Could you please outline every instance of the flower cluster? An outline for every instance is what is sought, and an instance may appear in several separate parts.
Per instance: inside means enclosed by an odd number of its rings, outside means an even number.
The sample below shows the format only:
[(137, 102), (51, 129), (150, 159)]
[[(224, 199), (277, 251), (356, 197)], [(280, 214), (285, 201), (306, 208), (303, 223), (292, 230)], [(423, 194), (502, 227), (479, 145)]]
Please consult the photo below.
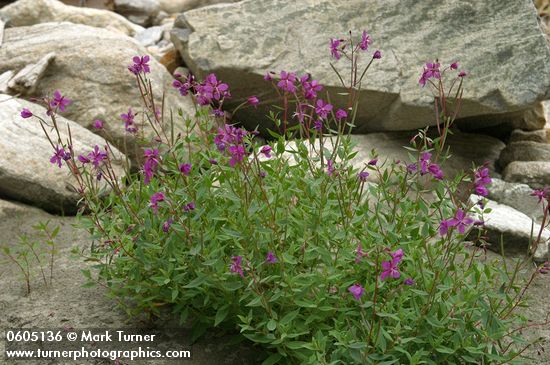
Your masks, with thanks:
[[(419, 80), (419, 84), (424, 87), (430, 79), (440, 80), (442, 75), (447, 69), (440, 70), (441, 65), (437, 60), (434, 62), (427, 62), (424, 67), (421, 76)], [(448, 68), (452, 70), (457, 70), (459, 66), (458, 67), (458, 62), (453, 62)], [(457, 76), (461, 78), (466, 76), (466, 71), (460, 71)]]
[(159, 165), (160, 161), (159, 153), (158, 149), (148, 149), (144, 151), (144, 159), (145, 159), (142, 170), (144, 175), (144, 182), (146, 185), (150, 183), (152, 177), (153, 177), (158, 165)]
[(155, 192), (150, 198), (150, 206), (153, 210), (156, 215), (158, 212), (158, 203), (163, 201), (165, 200), (165, 196), (163, 192)]
[[(197, 82), (195, 78), (192, 74), (189, 74), (182, 80), (175, 79), (172, 84), (174, 88), (178, 89), (181, 95), (185, 96), (191, 93), (195, 96), (197, 103), (202, 106), (210, 105), (214, 108), (213, 113), (218, 116), (223, 116), (224, 114), (222, 108), (223, 102), (231, 97), (229, 86), (221, 81), (217, 79), (216, 75), (212, 73), (206, 76), (205, 80), (201, 83)], [(249, 103), (256, 106), (259, 102), (256, 96), (249, 98)], [(175, 77), (182, 78), (182, 76), (176, 73)]]
[(548, 194), (550, 190), (546, 185), (544, 188), (540, 189), (536, 189), (532, 191), (530, 195), (533, 196), (537, 197), (539, 203), (543, 201), (544, 200), (548, 200), (549, 196)]
[(385, 280), (389, 277), (396, 279), (400, 278), (400, 273), (398, 269), (398, 266), (401, 261), (403, 257), (404, 253), (402, 249), (399, 249), (389, 255), (393, 258), (389, 261), (383, 261), (381, 265), (382, 265), (382, 272), (380, 275), (380, 280)]
[(71, 157), (70, 153), (65, 151), (63, 147), (60, 147), (59, 145), (55, 147), (53, 156), (50, 159), (50, 163), (53, 164), (57, 164), (60, 169), (62, 166), (62, 161), (66, 161), (70, 159)]
[(489, 175), (489, 169), (486, 167), (482, 167), (475, 171), (474, 185), (475, 191), (477, 195), (484, 196), (488, 196), (489, 192), (486, 186), (491, 184), (492, 180)]
[(225, 124), (223, 128), (219, 128), (214, 141), (219, 151), (228, 153), (231, 157), (229, 164), (232, 167), (241, 162), (247, 154), (244, 137), (249, 133), (246, 130)]
[[(332, 39), (331, 37), (329, 46), (331, 55), (334, 59), (339, 60), (343, 55), (347, 56), (346, 51), (346, 47), (352, 45), (351, 40), (339, 39)], [(372, 42), (372, 39), (366, 30), (363, 30), (360, 41), (357, 43), (353, 49), (353, 53), (360, 51), (368, 51), (369, 47)], [(381, 54), (380, 50), (376, 50), (373, 54), (372, 59), (381, 59)]]
[(120, 115), (121, 119), (125, 122), (125, 130), (130, 133), (136, 133), (137, 131), (137, 127), (134, 120), (135, 116), (136, 116), (133, 112), (131, 108), (129, 108), (127, 113), (125, 115), (124, 113)]
[(432, 153), (428, 152), (423, 152), (420, 157), (418, 163), (412, 163), (407, 166), (407, 170), (412, 173), (419, 169), (421, 175), (430, 174), (432, 175), (432, 177), (438, 180), (443, 180), (443, 172), (438, 164), (431, 162)]
[(101, 163), (108, 158), (107, 152), (106, 150), (102, 151), (100, 151), (99, 146), (95, 145), (94, 149), (89, 153), (85, 156), (84, 155), (80, 155), (79, 154), (78, 159), (82, 164), (86, 164), (90, 163), (97, 169), (99, 168)]

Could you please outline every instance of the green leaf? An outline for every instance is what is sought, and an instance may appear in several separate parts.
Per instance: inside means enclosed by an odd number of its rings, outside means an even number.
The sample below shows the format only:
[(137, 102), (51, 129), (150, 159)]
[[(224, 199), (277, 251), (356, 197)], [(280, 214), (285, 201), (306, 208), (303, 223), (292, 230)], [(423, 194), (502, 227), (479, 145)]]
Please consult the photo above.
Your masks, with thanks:
[(205, 276), (199, 276), (183, 287), (186, 288), (195, 288), (200, 286), (207, 281), (207, 277)]
[(271, 319), (267, 322), (267, 324), (266, 326), (269, 331), (271, 331), (275, 330), (276, 326), (277, 326), (277, 322), (275, 320)]
[(214, 325), (215, 327), (223, 321), (227, 316), (229, 311), (230, 305), (231, 304), (227, 304), (218, 309), (217, 313), (216, 313)]

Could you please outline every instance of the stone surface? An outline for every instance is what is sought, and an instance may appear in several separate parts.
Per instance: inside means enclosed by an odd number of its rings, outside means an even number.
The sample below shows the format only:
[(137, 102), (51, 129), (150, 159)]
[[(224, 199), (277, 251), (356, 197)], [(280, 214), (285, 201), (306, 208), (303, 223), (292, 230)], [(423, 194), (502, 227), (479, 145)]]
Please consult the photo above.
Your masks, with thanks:
[(550, 144), (527, 141), (522, 141), (518, 142), (513, 142), (508, 144), (501, 152), (498, 163), (500, 167), (504, 169), (508, 164), (514, 161), (550, 161)]
[(11, 69), (0, 74), (0, 93), (7, 93), (9, 81), (13, 78), (14, 74), (14, 73)]
[(159, 0), (160, 8), (167, 13), (180, 13), (197, 8), (216, 4), (236, 2), (240, 0)]
[(38, 83), (48, 67), (55, 59), (55, 52), (51, 52), (47, 54), (36, 63), (27, 65), (21, 70), (9, 81), (8, 86), (13, 92), (23, 95), (33, 93), (36, 89)]
[(66, 21), (116, 31), (131, 36), (143, 29), (138, 25), (134, 24), (123, 17), (110, 11), (80, 7), (68, 6), (57, 0), (20, 0), (1, 9), (0, 10), (0, 17), (6, 19), (9, 27), (17, 27), (33, 25), (40, 23), (53, 22), (61, 22)]
[(143, 26), (148, 26), (152, 25), (154, 20), (160, 11), (160, 8), (158, 0), (114, 0), (114, 10), (118, 13), (126, 17), (133, 22)]
[(498, 178), (492, 178), (492, 182), (488, 188), (489, 192), (488, 198), (495, 201), (495, 202), (509, 206), (525, 214), (532, 219), (540, 222), (543, 216), (543, 209), (537, 198), (530, 195), (532, 193), (533, 189), (526, 184), (506, 182)]
[(550, 185), (550, 162), (544, 161), (515, 161), (508, 164), (503, 172), (502, 176), (503, 180), (510, 182), (524, 183), (533, 188), (542, 188), (547, 185)]
[[(535, 232), (537, 236), (540, 229), (540, 225), (533, 222), (533, 220), (521, 212), (511, 207), (488, 200), (485, 207), (491, 209), (491, 212), (483, 214), (484, 227), (486, 240), (491, 244), (489, 248), (497, 252), (501, 252), (501, 237), (505, 253), (520, 253), (528, 251), (531, 240), (531, 232)], [(534, 254), (534, 259), (538, 262), (543, 262), (550, 258), (549, 244), (550, 238), (550, 230), (543, 228), (541, 235), (541, 240)], [(471, 195), (470, 202), (474, 204), (483, 198), (476, 195)], [(476, 237), (477, 233), (474, 229), (471, 234)], [(477, 219), (481, 219), (481, 216), (477, 215)]]
[[(39, 123), (35, 118), (23, 119), (19, 114), (24, 106), (47, 121), (45, 108), (27, 101), (6, 95), (0, 95), (0, 156), (0, 196), (6, 197), (40, 207), (46, 210), (58, 213), (72, 213), (76, 212), (79, 195), (75, 190), (76, 182), (70, 174), (66, 166), (59, 168), (49, 162), (53, 150)], [(86, 154), (92, 150), (95, 145), (105, 146), (104, 139), (87, 130), (76, 123), (59, 116), (57, 122), (61, 130), (61, 140), (68, 140), (67, 125), (70, 126), (75, 154)], [(122, 154), (114, 147), (113, 166), (118, 176), (122, 177), (124, 173), (122, 165), (124, 159)]]
[(542, 143), (549, 143), (548, 136), (548, 129), (542, 129), (531, 131), (525, 131), (520, 129), (516, 129), (512, 131), (510, 137), (509, 142), (529, 141), (533, 142)]
[[(231, 86), (233, 98), (228, 106), (229, 110), (250, 95), (258, 95), (265, 106), (275, 102), (275, 94), (270, 84), (262, 80), (266, 71), (294, 70), (300, 73), (309, 72), (332, 91), (332, 101), (339, 106), (344, 102), (334, 93), (345, 91), (328, 63), (332, 61), (339, 70), (346, 70), (346, 61), (330, 59), (329, 38), (344, 37), (351, 29), (358, 38), (361, 31), (366, 27), (374, 41), (360, 67), (364, 67), (375, 49), (381, 49), (383, 57), (368, 72), (364, 90), (359, 93), (360, 108), (357, 115), (357, 132), (389, 130), (411, 130), (434, 123), (431, 92), (418, 86), (418, 81), (424, 62), (436, 57), (445, 64), (457, 60), (470, 75), (466, 83), (460, 117), (476, 117), (475, 121), (480, 128), (488, 115), (498, 114), (498, 118), (533, 107), (541, 100), (550, 96), (550, 49), (539, 27), (535, 10), (531, 0), (450, 1), (379, 0), (365, 3), (361, 0), (338, 2), (331, 0), (302, 1), (286, 0), (246, 0), (238, 3), (218, 5), (185, 12), (178, 19), (171, 37), (187, 65), (200, 79), (212, 71)], [(237, 114), (237, 120), (245, 121), (250, 128), (266, 121), (264, 108), (247, 108)]]
[[(35, 96), (51, 95), (56, 88), (74, 102), (68, 107), (64, 116), (90, 129), (94, 120), (99, 119), (105, 121), (105, 136), (118, 147), (125, 150), (132, 157), (140, 153), (135, 147), (135, 138), (124, 131), (124, 123), (120, 118), (120, 113), (126, 113), (130, 106), (136, 112), (140, 110), (140, 97), (136, 85), (135, 77), (127, 69), (134, 56), (147, 54), (146, 50), (132, 38), (105, 30), (72, 23), (47, 23), (33, 26), (6, 29), (5, 43), (0, 49), (0, 73), (9, 70), (17, 70), (32, 62), (36, 62), (47, 53), (52, 51), (56, 53), (56, 59), (39, 82)], [(152, 58), (150, 62), (151, 72), (148, 77), (151, 81), (159, 105), (161, 104), (162, 92), (166, 91), (165, 104), (166, 112), (170, 108), (181, 108), (186, 115), (194, 113), (194, 107), (190, 98), (181, 97), (177, 91), (171, 87), (172, 77), (161, 64)], [(145, 134), (146, 140), (150, 140), (152, 133), (146, 121), (136, 118)], [(183, 128), (182, 122), (176, 125), (176, 132)]]
[(153, 26), (142, 31), (136, 34), (134, 37), (140, 44), (146, 47), (153, 45), (159, 42), (163, 38), (164, 28), (161, 26)]

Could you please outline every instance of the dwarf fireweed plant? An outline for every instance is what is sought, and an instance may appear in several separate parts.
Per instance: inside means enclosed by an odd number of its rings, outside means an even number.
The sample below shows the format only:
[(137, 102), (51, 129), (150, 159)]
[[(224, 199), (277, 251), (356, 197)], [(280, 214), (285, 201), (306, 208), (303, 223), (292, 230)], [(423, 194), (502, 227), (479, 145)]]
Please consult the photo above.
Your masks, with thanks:
[[(346, 92), (344, 105), (333, 105), (322, 84), (311, 75), (292, 71), (268, 72), (264, 77), (281, 97), (282, 106), (269, 115), (273, 122), (269, 144), (257, 142), (257, 133), (232, 125), (221, 107), (231, 96), (229, 86), (210, 73), (202, 82), (191, 75), (178, 75), (172, 86), (199, 105), (193, 118), (164, 112), (164, 105), (156, 106), (148, 78), (148, 57), (136, 57), (128, 69), (134, 76), (144, 105), (139, 113), (155, 134), (143, 150), (139, 172), (126, 176), (124, 185), (112, 169), (110, 144), (92, 149), (88, 154), (75, 156), (70, 143), (47, 129), (60, 130), (54, 116), (66, 106), (60, 93), (45, 101), (51, 121), (39, 120), (52, 144), (51, 169), (65, 164), (75, 177), (84, 203), (82, 222), (95, 239), (87, 259), (97, 262), (97, 272), (84, 271), (87, 278), (104, 286), (130, 315), (175, 316), (183, 323), (191, 321), (194, 340), (213, 327), (235, 333), (265, 348), (265, 364), (499, 364), (519, 362), (530, 343), (521, 336), (524, 329), (548, 324), (529, 322), (516, 312), (525, 302), (525, 291), (536, 276), (548, 271), (548, 265), (537, 267), (529, 281), (522, 283), (517, 274), (534, 263), (529, 257), (511, 269), (483, 258), (487, 244), (483, 239), (483, 199), (491, 181), (486, 165), (448, 177), (441, 168), (449, 154), (445, 141), (459, 112), (465, 74), (455, 61), (444, 68), (437, 60), (425, 64), (419, 83), (419, 92), (433, 92), (437, 128), (420, 130), (411, 140), (410, 161), (385, 161), (373, 151), (371, 159), (358, 166), (352, 137), (361, 86), (370, 67), (384, 61), (380, 50), (371, 50), (372, 38), (364, 31), (360, 38), (330, 39), (331, 65)], [(128, 109), (121, 117), (128, 133), (136, 133), (135, 112)], [(479, 195), (478, 205), (459, 197), (459, 188)], [(256, 107), (261, 101), (252, 95), (240, 107)], [(174, 124), (184, 125), (187, 135), (174, 135)], [(106, 186), (112, 189), (106, 198), (97, 193)], [(33, 112), (23, 109), (21, 116), (29, 119)], [(103, 128), (103, 121), (94, 121), (94, 128)]]

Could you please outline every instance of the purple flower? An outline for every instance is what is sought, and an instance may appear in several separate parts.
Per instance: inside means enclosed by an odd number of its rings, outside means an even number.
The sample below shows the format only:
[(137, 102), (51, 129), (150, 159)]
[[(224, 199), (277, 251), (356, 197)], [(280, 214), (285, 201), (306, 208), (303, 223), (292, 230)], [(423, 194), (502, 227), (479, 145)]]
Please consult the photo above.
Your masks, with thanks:
[(451, 69), (456, 70), (458, 67), (458, 62), (454, 61), (456, 62), (453, 62), (450, 66)]
[(148, 64), (150, 57), (146, 55), (141, 57), (138, 56), (134, 56), (132, 60), (133, 61), (132, 65), (128, 66), (128, 70), (134, 74), (134, 75), (138, 75), (141, 71), (145, 74), (150, 72), (150, 67)]
[(362, 249), (361, 243), (360, 245), (359, 243), (356, 249), (356, 256), (355, 263), (360, 263), (360, 262), (363, 258), (368, 256), (368, 253), (364, 252)]
[(150, 183), (151, 178), (152, 178), (157, 167), (160, 162), (159, 153), (158, 149), (148, 149), (144, 151), (145, 161), (143, 167), (144, 178), (144, 182), (146, 185)]
[(260, 171), (259, 174), (259, 175), (262, 179), (266, 177), (267, 175), (268, 174), (264, 171)]
[(272, 148), (268, 145), (266, 145), (261, 148), (260, 153), (264, 155), (267, 158), (271, 158), (271, 154)]
[(410, 173), (414, 173), (417, 169), (417, 164), (415, 163), (411, 163), (406, 166), (408, 172)]
[(431, 63), (427, 62), (423, 70), (423, 72), (420, 79), (419, 78), (419, 83), (423, 88), (427, 82), (430, 78), (440, 79), (441, 78), (440, 69), (439, 71), (440, 64), (438, 63)]
[(210, 164), (215, 165), (219, 164), (218, 163), (217, 160), (213, 159), (209, 159)]
[(369, 172), (365, 171), (361, 171), (358, 175), (359, 180), (362, 182), (366, 182), (369, 175), (370, 175)]
[[(304, 97), (309, 100), (313, 99), (317, 97), (317, 92), (322, 91), (323, 87), (324, 86), (320, 85), (318, 80), (313, 80), (310, 82), (302, 78), (302, 84), (304, 92)], [(307, 75), (308, 77), (309, 79), (309, 75)]]
[(278, 87), (287, 92), (292, 93), (296, 92), (296, 88), (294, 84), (296, 80), (296, 74), (292, 72), (287, 73), (286, 71), (281, 71), (280, 76), (280, 80), (277, 84)]
[(341, 58), (340, 49), (340, 43), (343, 41), (339, 39), (330, 39), (330, 45), (331, 55), (337, 60), (339, 60)]
[(170, 218), (168, 220), (163, 223), (162, 228), (163, 232), (167, 233), (170, 229), (171, 226), (173, 222), (173, 220), (174, 219)]
[(179, 165), (179, 171), (186, 176), (187, 176), (190, 174), (192, 167), (192, 165), (188, 163), (184, 163)]
[(105, 160), (107, 159), (107, 152), (105, 151), (103, 152), (99, 150), (99, 146), (97, 145), (96, 144), (94, 148), (87, 156), (95, 168), (99, 168), (100, 163)]
[(408, 278), (404, 280), (404, 284), (410, 286), (414, 285), (415, 283), (415, 282), (412, 278)]
[(233, 167), (238, 163), (242, 161), (245, 155), (245, 149), (243, 145), (234, 145), (229, 147), (229, 152), (231, 156), (229, 163), (230, 166)]
[(466, 76), (468, 74), (464, 71), (460, 71), (458, 75), (458, 77), (461, 77), (462, 78)]
[(380, 279), (383, 280), (387, 279), (389, 277), (396, 279), (400, 277), (400, 273), (398, 269), (398, 265), (403, 258), (404, 254), (402, 249), (399, 249), (394, 252), (389, 254), (393, 257), (391, 261), (386, 261), (382, 262), (382, 272), (380, 275)]
[(321, 132), (323, 128), (323, 121), (321, 120), (316, 120), (313, 124), (313, 128), (319, 132)]
[(322, 119), (327, 119), (329, 113), (332, 111), (333, 107), (330, 103), (325, 103), (322, 99), (318, 99), (316, 103), (315, 111), (318, 116)]
[(420, 174), (423, 175), (430, 173), (434, 178), (438, 180), (442, 180), (443, 178), (443, 172), (437, 164), (431, 163), (430, 158), (431, 160), (431, 153), (427, 152), (423, 152), (421, 155), (419, 162), (420, 166)]
[(332, 176), (334, 174), (335, 168), (334, 168), (332, 160), (328, 159), (327, 160), (327, 174), (328, 176)]
[(121, 119), (125, 122), (125, 130), (130, 133), (136, 133), (137, 129), (134, 123), (135, 114), (132, 112), (131, 108), (129, 108), (127, 114), (122, 114), (120, 115)]
[(29, 118), (33, 116), (33, 113), (27, 108), (23, 108), (20, 113), (21, 117), (25, 119)]
[(482, 167), (476, 171), (475, 174), (474, 184), (475, 188), (476, 194), (482, 196), (487, 196), (489, 193), (488, 189), (485, 187), (490, 184), (491, 184), (492, 181), (489, 175), (489, 169), (486, 167)]
[(189, 73), (186, 78), (187, 79), (183, 82), (182, 82), (178, 80), (174, 80), (172, 84), (173, 87), (179, 90), (180, 94), (180, 95), (184, 96), (188, 95), (189, 91), (196, 85), (194, 76), (190, 73)]
[(264, 80), (267, 81), (272, 81), (272, 78), (269, 72), (267, 72), (264, 76)]
[(104, 122), (101, 120), (98, 119), (93, 122), (93, 127), (96, 129), (102, 129), (104, 125)]
[(191, 202), (187, 204), (183, 207), (183, 209), (185, 212), (189, 212), (195, 210), (196, 206), (194, 202)]
[(266, 256), (266, 262), (272, 264), (276, 263), (278, 260), (275, 255), (272, 251), (269, 251)]
[(213, 142), (217, 145), (219, 151), (224, 152), (227, 146), (234, 144), (242, 144), (244, 139), (248, 132), (245, 130), (240, 128), (236, 128), (230, 125), (225, 124), (223, 128), (218, 128), (218, 132)]
[(539, 204), (542, 200), (546, 200), (548, 197), (549, 188), (546, 186), (542, 189), (536, 189), (531, 192), (530, 196), (533, 196), (538, 197), (538, 200)]
[(456, 213), (454, 218), (443, 220), (440, 224), (439, 232), (441, 236), (446, 236), (450, 227), (456, 227), (460, 234), (464, 234), (467, 227), (473, 224), (474, 220), (466, 215), (462, 209), (458, 209)]
[(68, 160), (67, 155), (70, 159), (70, 155), (65, 151), (63, 147), (55, 146), (55, 151), (53, 155), (50, 159), (50, 163), (53, 164), (57, 164), (60, 169), (62, 166), (62, 161), (67, 160)]
[(339, 121), (347, 117), (348, 116), (346, 111), (342, 109), (338, 109), (335, 114), (337, 120)]
[(250, 105), (257, 107), (258, 103), (259, 105), (259, 101), (258, 97), (254, 96), (250, 96), (247, 100)]
[(209, 103), (213, 100), (220, 101), (221, 99), (230, 97), (229, 87), (227, 84), (223, 83), (216, 78), (215, 74), (212, 73), (207, 76), (205, 80), (204, 84), (200, 85), (199, 92)]
[(428, 167), (428, 170), (433, 177), (437, 180), (442, 180), (443, 178), (443, 172), (437, 164), (435, 164), (431, 163)]
[(150, 198), (150, 206), (153, 210), (155, 214), (158, 213), (158, 203), (163, 201), (165, 200), (165, 196), (164, 193), (160, 192), (155, 192)]
[(368, 165), (373, 166), (375, 166), (377, 164), (378, 160), (378, 158), (373, 158), (375, 159), (371, 159), (368, 163)]
[(359, 48), (364, 51), (366, 51), (368, 50), (368, 46), (370, 45), (372, 41), (365, 29), (362, 33), (362, 35), (361, 40), (359, 44)]
[(381, 52), (380, 50), (376, 50), (373, 55), (373, 59), (381, 59), (382, 55), (381, 56)]
[(548, 261), (547, 261), (542, 265), (541, 265), (538, 271), (541, 274), (545, 274), (543, 275), (550, 273), (550, 262)]
[(78, 159), (82, 164), (86, 164), (91, 162), (89, 158), (83, 155), (79, 155), (78, 158)]
[(49, 104), (52, 109), (57, 109), (62, 112), (65, 112), (65, 108), (72, 102), (71, 100), (62, 96), (59, 90), (54, 91), (54, 96), (52, 100), (51, 100)]
[(231, 257), (232, 263), (230, 267), (230, 272), (233, 273), (238, 273), (243, 279), (244, 277), (244, 275), (242, 267), (242, 263), (243, 257), (241, 256), (233, 256)]
[(364, 294), (365, 290), (362, 286), (358, 284), (355, 284), (348, 288), (348, 290), (354, 297), (357, 301), (360, 301), (361, 298)]

